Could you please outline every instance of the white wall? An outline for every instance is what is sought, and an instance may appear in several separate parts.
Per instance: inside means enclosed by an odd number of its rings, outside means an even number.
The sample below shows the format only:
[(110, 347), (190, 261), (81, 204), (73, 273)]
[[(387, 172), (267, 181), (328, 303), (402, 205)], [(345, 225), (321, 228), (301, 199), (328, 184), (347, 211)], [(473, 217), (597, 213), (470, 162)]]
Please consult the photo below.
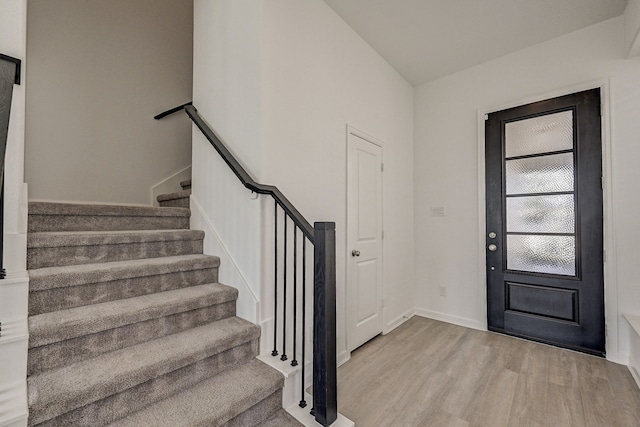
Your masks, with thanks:
[(24, 143), (25, 115), (26, 21), (26, 0), (0, 0), (0, 53), (22, 59), (23, 72), (20, 86), (14, 86), (8, 137), (5, 170), (5, 196), (4, 265), (8, 272), (7, 278), (0, 281), (0, 320), (2, 324), (2, 335), (0, 339), (0, 426), (26, 426), (27, 414), (26, 385), (26, 368), (28, 337), (27, 322), (27, 307), (28, 277), (26, 271), (26, 186), (24, 182)]
[(189, 166), (191, 160), (190, 145), (190, 123), (184, 115), (175, 115), (156, 122), (152, 117), (160, 112), (190, 100), (192, 88), (192, 0), (134, 0), (86, 1), (72, 0), (28, 0), (28, 53), (29, 57), (27, 105), (26, 179), (30, 186), (30, 199), (140, 204), (148, 205), (150, 188), (156, 183)]
[[(350, 125), (384, 142), (384, 241), (385, 331), (395, 327), (413, 307), (413, 186), (412, 181), (413, 89), (321, 0), (247, 0), (230, 2), (195, 0), (194, 102), (198, 109), (260, 182), (278, 186), (309, 221), (335, 221), (337, 225), (338, 345), (342, 359), (346, 358), (345, 292), (346, 288), (346, 129)], [(260, 246), (268, 256), (273, 250), (271, 237), (273, 203), (265, 198), (259, 204), (248, 199), (250, 194), (239, 185), (203, 141), (198, 132), (194, 130), (193, 179), (194, 194), (262, 303), (261, 322), (271, 321), (271, 261), (258, 259)]]
[[(261, 15), (260, 2), (256, 0), (194, 0), (194, 62), (193, 101), (200, 114), (219, 135), (242, 164), (259, 180), (261, 164), (260, 125), (260, 45)], [(193, 131), (192, 198), (198, 208), (194, 212), (200, 216), (198, 222), (202, 224), (210, 224), (217, 234), (210, 232), (205, 235), (205, 247), (225, 247), (228, 254), (211, 253), (223, 256), (220, 268), (220, 281), (240, 289), (239, 306), (255, 306), (255, 296), (260, 294), (261, 274), (261, 209), (259, 199), (254, 199), (221, 159), (209, 143), (194, 125)], [(245, 311), (243, 317), (258, 322), (258, 312), (248, 315)]]
[(385, 331), (395, 326), (413, 306), (413, 211), (413, 175), (412, 166), (413, 116), (413, 88), (322, 1), (310, 0), (269, 0), (263, 2), (264, 32), (262, 43), (262, 104), (263, 172), (266, 182), (276, 184), (310, 221), (334, 221), (336, 225), (337, 257), (338, 347), (341, 358), (346, 357), (346, 261), (349, 256), (346, 246), (346, 159), (347, 124), (383, 141), (383, 159), (385, 166), (383, 177), (383, 217), (385, 234), (383, 274)]
[[(640, 208), (637, 185), (640, 180), (640, 170), (637, 166), (640, 140), (640, 60), (625, 60), (623, 17), (619, 17), (417, 87), (415, 110), (416, 137), (415, 141), (416, 301), (422, 314), (482, 329), (486, 323), (483, 292), (484, 276), (480, 239), (478, 158), (478, 113), (494, 111), (549, 94), (556, 93), (594, 81), (610, 81), (611, 157), (605, 158), (605, 169), (611, 163), (611, 190), (604, 196), (613, 203), (605, 207), (605, 237), (610, 247), (605, 268), (608, 335), (607, 353), (610, 359), (625, 362), (629, 349), (627, 326), (620, 315), (624, 312), (638, 314), (640, 305), (640, 265), (637, 261), (637, 243), (640, 239), (640, 229), (637, 225), (637, 213)], [(430, 218), (430, 207), (445, 206), (448, 212), (444, 218)], [(438, 286), (448, 286), (448, 297), (439, 297)]]

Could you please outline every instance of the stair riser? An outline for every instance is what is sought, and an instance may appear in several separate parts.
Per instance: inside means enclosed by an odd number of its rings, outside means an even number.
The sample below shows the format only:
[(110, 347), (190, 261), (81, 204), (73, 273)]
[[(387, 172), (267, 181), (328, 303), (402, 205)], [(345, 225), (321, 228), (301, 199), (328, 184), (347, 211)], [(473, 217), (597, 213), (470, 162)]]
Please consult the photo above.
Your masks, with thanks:
[(169, 200), (159, 202), (160, 207), (178, 207), (189, 208), (190, 206), (190, 201), (189, 197), (184, 197), (186, 198), (182, 198)]
[(161, 257), (194, 254), (201, 254), (203, 250), (203, 240), (174, 240), (170, 241), (122, 243), (107, 245), (73, 246), (45, 247), (29, 247), (27, 254), (27, 268), (32, 269), (61, 266), (87, 264)]
[(65, 287), (33, 292), (29, 293), (29, 315), (35, 315), (65, 309), (144, 295), (208, 283), (216, 283), (218, 279), (218, 268), (208, 268), (148, 276), (135, 277), (127, 279), (92, 283), (76, 286)]
[(201, 381), (249, 360), (258, 354), (258, 340), (256, 339), (195, 363), (105, 398), (46, 421), (32, 412), (30, 413), (29, 426), (48, 427), (71, 426), (78, 427), (96, 427), (105, 425), (142, 408), (196, 384)]
[[(279, 410), (282, 408), (282, 389), (278, 389), (277, 391), (253, 406), (222, 425), (225, 427), (236, 427), (255, 426), (265, 421)], [(213, 424), (209, 423), (203, 423), (197, 427), (207, 427)]]
[(109, 216), (65, 215), (36, 215), (30, 214), (28, 222), (28, 232), (35, 232), (62, 231), (96, 231), (119, 230), (150, 230), (173, 229), (189, 229), (189, 217), (171, 217), (163, 216), (155, 217), (151, 216), (147, 217), (141, 216)]
[(137, 344), (219, 320), (235, 316), (235, 300), (224, 303), (133, 324), (59, 342), (29, 349), (28, 358), (28, 376), (46, 370), (64, 366), (105, 353)]

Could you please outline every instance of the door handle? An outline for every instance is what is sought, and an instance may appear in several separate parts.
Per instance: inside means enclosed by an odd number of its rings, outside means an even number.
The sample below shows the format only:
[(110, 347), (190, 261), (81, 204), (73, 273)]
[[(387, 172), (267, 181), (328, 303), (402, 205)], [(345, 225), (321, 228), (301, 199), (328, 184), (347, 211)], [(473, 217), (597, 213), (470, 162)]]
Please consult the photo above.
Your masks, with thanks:
[(351, 253), (352, 257), (358, 257), (360, 256), (360, 252), (361, 251), (353, 249)]

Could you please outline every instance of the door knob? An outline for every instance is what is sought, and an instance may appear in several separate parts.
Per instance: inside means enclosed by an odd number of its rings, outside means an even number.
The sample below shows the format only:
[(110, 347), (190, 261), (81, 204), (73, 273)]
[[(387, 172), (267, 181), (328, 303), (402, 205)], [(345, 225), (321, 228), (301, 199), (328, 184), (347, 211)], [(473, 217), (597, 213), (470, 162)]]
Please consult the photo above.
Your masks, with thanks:
[(488, 246), (488, 250), (493, 252), (497, 250), (497, 245), (493, 244), (491, 244)]
[(360, 256), (360, 252), (361, 251), (353, 249), (351, 253), (352, 257), (356, 257)]

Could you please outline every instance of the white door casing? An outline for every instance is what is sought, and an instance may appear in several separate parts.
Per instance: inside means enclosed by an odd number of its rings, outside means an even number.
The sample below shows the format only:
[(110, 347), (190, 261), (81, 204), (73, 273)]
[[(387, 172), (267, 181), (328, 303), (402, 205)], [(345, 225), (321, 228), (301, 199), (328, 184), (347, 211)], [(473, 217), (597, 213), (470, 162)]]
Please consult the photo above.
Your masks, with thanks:
[(383, 256), (382, 245), (382, 147), (375, 140), (352, 128), (348, 128), (347, 146), (347, 304), (348, 344), (350, 352), (382, 332), (383, 328), (383, 296), (382, 273)]

